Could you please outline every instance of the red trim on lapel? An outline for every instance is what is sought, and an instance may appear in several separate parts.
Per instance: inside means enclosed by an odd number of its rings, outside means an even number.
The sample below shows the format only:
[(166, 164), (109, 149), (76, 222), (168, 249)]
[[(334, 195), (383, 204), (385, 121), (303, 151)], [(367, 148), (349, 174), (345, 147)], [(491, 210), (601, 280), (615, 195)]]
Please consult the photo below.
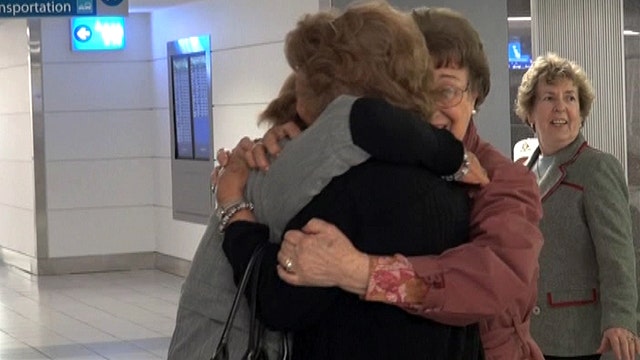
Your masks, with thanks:
[(568, 301), (560, 302), (554, 302), (551, 293), (547, 293), (547, 301), (550, 307), (555, 308), (563, 307), (576, 306), (591, 304), (596, 303), (598, 298), (597, 295), (597, 291), (594, 287), (592, 290), (592, 298), (587, 300)]
[(566, 162), (558, 166), (561, 173), (561, 176), (554, 186), (550, 188), (542, 198), (541, 201), (543, 201), (551, 195), (564, 181), (563, 181), (566, 176), (566, 172), (565, 168), (575, 162), (578, 156), (588, 145), (586, 140), (585, 140), (571, 158)]

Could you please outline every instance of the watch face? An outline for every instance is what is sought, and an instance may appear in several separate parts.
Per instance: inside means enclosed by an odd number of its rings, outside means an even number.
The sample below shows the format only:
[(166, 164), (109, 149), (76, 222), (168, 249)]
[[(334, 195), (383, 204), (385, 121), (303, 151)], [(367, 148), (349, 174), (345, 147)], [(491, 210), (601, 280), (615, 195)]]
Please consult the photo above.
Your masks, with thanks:
[(117, 6), (122, 3), (123, 0), (101, 0), (105, 5), (110, 6)]

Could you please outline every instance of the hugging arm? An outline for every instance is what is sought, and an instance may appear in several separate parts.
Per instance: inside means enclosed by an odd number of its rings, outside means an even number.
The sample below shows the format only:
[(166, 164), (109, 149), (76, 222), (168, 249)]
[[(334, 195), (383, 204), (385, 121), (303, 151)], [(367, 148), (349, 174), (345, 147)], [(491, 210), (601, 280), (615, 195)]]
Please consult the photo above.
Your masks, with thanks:
[[(328, 308), (334, 304), (336, 298), (345, 292), (336, 287), (298, 287), (290, 285), (280, 279), (277, 272), (277, 253), (281, 245), (269, 242), (269, 228), (263, 224), (247, 221), (235, 221), (228, 226), (224, 235), (223, 250), (233, 269), (236, 282), (240, 279), (254, 250), (259, 244), (268, 243), (260, 268), (259, 291), (257, 301), (260, 319), (269, 327), (276, 330), (294, 331), (303, 329), (322, 320)], [(288, 228), (298, 228), (305, 224), (311, 217), (318, 216), (337, 224), (346, 234), (354, 234), (355, 223), (352, 218), (356, 212), (352, 201), (347, 201), (349, 194), (339, 185), (333, 183), (328, 186), (286, 224)], [(335, 203), (341, 203), (340, 211), (336, 211)]]
[[(289, 141), (270, 166), (268, 171), (251, 178), (247, 187), (247, 198), (255, 202), (257, 219), (270, 227), (272, 241), (280, 240), (285, 224), (334, 178), (344, 173), (350, 168), (366, 161), (371, 153), (381, 160), (406, 164), (422, 164), (438, 175), (450, 175), (460, 168), (463, 158), (464, 146), (447, 131), (434, 128), (409, 111), (397, 109), (381, 100), (342, 95), (329, 104), (317, 120), (297, 137)], [(397, 120), (387, 116), (398, 116)]]
[[(451, 325), (465, 325), (502, 313), (507, 307), (517, 303), (528, 303), (535, 294), (538, 269), (537, 261), (543, 240), (542, 235), (538, 227), (542, 214), (539, 193), (535, 178), (525, 167), (511, 162), (490, 145), (478, 139), (469, 143), (469, 149), (476, 154), (491, 176), (491, 182), (484, 187), (472, 191), (472, 209), (470, 229), (470, 242), (449, 250), (438, 256), (420, 256), (407, 258), (399, 254), (394, 257), (371, 257), (367, 284), (342, 284), (339, 279), (334, 279), (344, 289), (366, 296), (367, 300), (385, 302), (399, 306), (411, 312)], [(330, 230), (329, 225), (317, 225), (311, 233), (298, 235), (308, 238), (307, 246), (313, 246), (314, 242), (326, 237)], [(333, 269), (326, 269), (324, 274), (311, 274), (308, 278), (298, 277), (289, 281), (299, 285), (312, 285), (323, 276), (335, 277)], [(332, 253), (331, 258), (350, 258), (347, 253)], [(473, 294), (474, 301), (468, 302), (469, 294)], [(345, 247), (331, 246), (329, 251)], [(305, 256), (301, 253), (295, 256)]]
[(351, 134), (354, 144), (366, 151), (374, 158), (393, 163), (424, 166), (436, 175), (450, 175), (457, 171), (460, 167), (464, 149), (461, 143), (447, 129), (437, 129), (429, 124), (417, 114), (409, 111), (397, 108), (382, 100), (371, 98), (360, 98), (353, 103), (349, 118)]
[[(470, 242), (449, 250), (436, 257), (411, 257), (409, 262), (417, 277), (429, 284), (430, 279), (440, 279), (445, 286), (431, 286), (426, 296), (414, 303), (397, 304), (411, 311), (441, 322), (456, 325), (469, 324), (501, 313), (517, 301), (528, 302), (535, 293), (538, 270), (538, 258), (543, 242), (543, 238), (538, 226), (542, 213), (537, 185), (533, 176), (525, 167), (515, 164), (505, 164), (493, 171), (491, 183), (474, 194), (472, 208), (470, 230)], [(373, 270), (372, 279), (376, 279), (375, 273), (380, 270)], [(473, 294), (473, 301), (468, 301), (469, 294)], [(369, 288), (376, 286), (375, 281)]]
[[(236, 221), (228, 226), (223, 244), (223, 250), (233, 269), (234, 279), (237, 284), (242, 276), (252, 254), (255, 249), (259, 244), (266, 243), (265, 253), (259, 268), (259, 287), (257, 302), (258, 317), (271, 329), (282, 331), (296, 331), (304, 328), (320, 320), (325, 308), (331, 304), (335, 296), (340, 290), (335, 288), (295, 287), (287, 284), (278, 278), (276, 268), (279, 245), (268, 242), (269, 230), (266, 226), (258, 223), (243, 221)], [(246, 295), (250, 296), (250, 287), (248, 287)]]
[[(542, 236), (538, 228), (541, 210), (535, 178), (525, 167), (510, 163), (505, 158), (503, 165), (493, 170), (491, 183), (473, 194), (469, 242), (448, 250), (437, 256), (430, 255), (405, 257), (401, 254), (390, 256), (369, 256), (369, 269), (357, 267), (349, 259), (356, 259), (354, 247), (344, 246), (350, 240), (332, 225), (322, 221), (314, 221), (307, 224), (303, 232), (287, 233), (285, 241), (296, 246), (281, 247), (282, 256), (295, 258), (301, 271), (282, 277), (288, 282), (298, 285), (319, 285), (323, 283), (335, 283), (343, 289), (363, 296), (366, 300), (388, 303), (402, 308), (410, 312), (450, 325), (467, 325), (499, 314), (516, 303), (529, 303), (535, 297), (538, 265), (537, 260), (542, 244)], [(312, 259), (323, 257), (330, 266), (321, 266)], [(301, 263), (316, 263), (316, 267), (308, 268)], [(412, 241), (428, 241), (424, 237)]]

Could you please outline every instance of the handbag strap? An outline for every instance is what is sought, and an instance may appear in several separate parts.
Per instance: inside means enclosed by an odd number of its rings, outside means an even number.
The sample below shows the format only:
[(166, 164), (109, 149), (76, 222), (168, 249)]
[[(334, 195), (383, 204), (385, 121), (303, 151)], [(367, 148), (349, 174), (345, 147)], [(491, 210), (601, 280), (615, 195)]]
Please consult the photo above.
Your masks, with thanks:
[(249, 337), (249, 341), (247, 353), (248, 357), (255, 356), (260, 350), (263, 327), (256, 317), (257, 305), (258, 289), (260, 273), (260, 267), (263, 257), (261, 253), (253, 266), (257, 268), (253, 271), (252, 284), (250, 290), (250, 316)]
[[(215, 359), (219, 353), (228, 351), (226, 349), (228, 345), (230, 332), (244, 292), (249, 281), (254, 268), (259, 259), (261, 259), (267, 244), (260, 244), (254, 251), (248, 263), (235, 295), (232, 306), (227, 319), (215, 353), (210, 359)], [(253, 315), (252, 320), (253, 322)]]
[[(247, 350), (242, 358), (246, 360), (259, 360), (264, 358), (262, 356), (264, 351), (262, 342), (265, 328), (256, 316), (257, 310), (257, 299), (259, 294), (260, 270), (264, 252), (258, 255), (258, 256), (254, 265), (254, 269), (251, 280), (250, 297), (250, 321), (249, 340)], [(291, 357), (288, 334), (282, 331), (280, 348), (281, 354), (280, 360), (289, 360)]]
[(289, 334), (285, 332), (282, 333), (281, 354), (281, 359), (283, 360), (287, 360), (291, 359), (291, 352), (289, 346)]

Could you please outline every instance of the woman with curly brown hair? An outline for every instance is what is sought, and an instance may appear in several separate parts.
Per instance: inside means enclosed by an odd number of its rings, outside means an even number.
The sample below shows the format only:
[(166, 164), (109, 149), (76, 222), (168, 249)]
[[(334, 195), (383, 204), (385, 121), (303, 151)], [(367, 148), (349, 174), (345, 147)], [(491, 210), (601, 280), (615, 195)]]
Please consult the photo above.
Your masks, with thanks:
[[(218, 180), (217, 200), (223, 212), (233, 214), (224, 218), (220, 228), (225, 231), (224, 250), (237, 278), (243, 271), (254, 249), (264, 243), (268, 247), (261, 267), (260, 290), (258, 296), (258, 316), (269, 328), (293, 332), (293, 359), (482, 359), (478, 325), (450, 326), (412, 315), (399, 308), (380, 303), (363, 301), (359, 296), (339, 288), (303, 287), (290, 286), (278, 277), (278, 268), (289, 264), (278, 264), (279, 244), (268, 243), (270, 228), (254, 221), (265, 213), (277, 213), (277, 208), (256, 204), (255, 215), (251, 208), (237, 205), (246, 203), (244, 190), (249, 170), (241, 155), (236, 150)], [(310, 126), (305, 133), (311, 134), (317, 118), (343, 94), (377, 97), (424, 118), (431, 116), (432, 106), (429, 95), (432, 82), (432, 65), (421, 34), (411, 17), (382, 3), (375, 2), (352, 6), (342, 14), (322, 13), (306, 16), (287, 37), (285, 53), (296, 77), (297, 114)], [(319, 217), (336, 224), (363, 251), (379, 254), (435, 255), (466, 242), (468, 237), (469, 210), (467, 192), (455, 183), (445, 181), (436, 173), (416, 166), (398, 165), (372, 159), (331, 180), (310, 202), (287, 223), (286, 229), (299, 229), (312, 218)], [(441, 163), (448, 164), (448, 174), (459, 169), (464, 147), (449, 135), (446, 139), (450, 144)], [(254, 190), (249, 182), (249, 195)]]
[[(427, 42), (435, 67), (434, 91), (429, 92), (435, 101), (435, 111), (429, 122), (449, 131), (464, 142), (469, 158), (473, 152), (485, 168), (491, 182), (481, 187), (467, 187), (472, 203), (469, 242), (448, 250), (437, 256), (421, 256), (400, 253), (390, 256), (367, 252), (353, 246), (339, 229), (325, 221), (314, 219), (300, 231), (292, 230), (285, 235), (279, 256), (282, 266), (278, 274), (288, 283), (299, 286), (336, 286), (359, 295), (366, 300), (399, 307), (411, 313), (447, 324), (460, 325), (479, 323), (486, 359), (542, 360), (544, 356), (528, 330), (537, 295), (538, 257), (543, 242), (538, 223), (542, 214), (538, 189), (533, 174), (524, 166), (514, 163), (480, 138), (474, 124), (474, 115), (486, 98), (490, 89), (490, 74), (487, 58), (479, 35), (468, 20), (458, 12), (445, 8), (417, 8), (411, 13)], [(421, 134), (431, 131), (429, 127), (421, 126), (415, 115), (384, 103), (373, 104), (359, 98), (349, 107), (332, 113), (336, 123), (349, 121), (350, 127), (344, 132), (326, 132), (323, 137), (309, 137), (306, 130), (286, 147), (269, 171), (273, 177), (279, 172), (291, 174), (296, 167), (291, 154), (325, 170), (320, 173), (307, 171), (304, 179), (313, 178), (316, 190), (324, 184), (317, 179), (328, 174), (340, 175), (345, 169), (332, 165), (331, 158), (344, 159), (349, 144), (364, 150), (372, 157), (398, 163), (410, 161), (414, 156), (430, 154), (430, 150), (422, 147), (432, 143), (432, 139)], [(289, 125), (286, 132), (277, 127), (265, 135), (264, 144), (272, 154), (280, 150), (269, 140), (287, 133), (296, 134)], [(321, 153), (318, 139), (342, 145)], [(248, 160), (262, 166), (260, 158), (263, 146), (255, 146), (256, 158)], [(294, 184), (283, 179), (279, 187), (286, 188)], [(415, 241), (430, 241), (430, 237), (424, 237)]]

